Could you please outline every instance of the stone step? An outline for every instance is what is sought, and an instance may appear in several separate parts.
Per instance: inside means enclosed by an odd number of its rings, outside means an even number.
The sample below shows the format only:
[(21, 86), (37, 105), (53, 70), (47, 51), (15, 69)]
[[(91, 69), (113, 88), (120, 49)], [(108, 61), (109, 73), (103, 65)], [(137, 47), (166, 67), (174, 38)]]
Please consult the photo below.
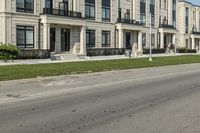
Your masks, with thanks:
[(51, 59), (54, 60), (73, 60), (84, 59), (87, 57), (84, 55), (77, 55), (70, 53), (51, 53)]

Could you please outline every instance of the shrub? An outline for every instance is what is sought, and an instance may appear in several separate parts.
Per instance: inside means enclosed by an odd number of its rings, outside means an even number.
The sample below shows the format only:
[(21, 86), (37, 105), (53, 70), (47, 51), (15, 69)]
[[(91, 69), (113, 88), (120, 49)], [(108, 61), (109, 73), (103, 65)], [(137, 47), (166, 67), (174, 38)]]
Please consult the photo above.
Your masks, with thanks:
[[(159, 54), (166, 53), (166, 49), (162, 48), (164, 49), (158, 49), (152, 48), (152, 54)], [(143, 50), (143, 54), (149, 54), (150, 53), (150, 49), (148, 48), (144, 48)]]
[(9, 44), (2, 44), (1, 42), (0, 47), (0, 60), (7, 61), (7, 60), (11, 60), (16, 58), (19, 52), (19, 51), (16, 46)]
[(179, 53), (196, 53), (196, 49), (192, 49), (182, 48), (178, 48), (177, 51)]
[(45, 59), (50, 58), (50, 51), (48, 50), (44, 50), (32, 49), (28, 50), (20, 49), (20, 51), (17, 57), (17, 59)]

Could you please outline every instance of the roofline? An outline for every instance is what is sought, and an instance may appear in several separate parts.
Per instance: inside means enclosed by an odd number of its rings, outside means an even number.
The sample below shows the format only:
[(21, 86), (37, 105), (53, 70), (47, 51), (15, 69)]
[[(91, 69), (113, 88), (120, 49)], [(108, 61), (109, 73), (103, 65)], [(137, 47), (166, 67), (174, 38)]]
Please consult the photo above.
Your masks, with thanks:
[(194, 3), (184, 0), (179, 0), (179, 2), (184, 2), (196, 7), (200, 7), (200, 5), (192, 4)]

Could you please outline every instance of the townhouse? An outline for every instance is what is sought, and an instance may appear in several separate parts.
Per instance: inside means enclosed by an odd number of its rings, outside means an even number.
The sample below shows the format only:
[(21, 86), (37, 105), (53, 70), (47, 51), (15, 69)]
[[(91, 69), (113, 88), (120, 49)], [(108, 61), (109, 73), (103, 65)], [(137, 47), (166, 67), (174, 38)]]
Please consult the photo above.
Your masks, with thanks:
[(178, 20), (180, 20), (177, 28), (179, 32), (178, 33), (178, 43), (180, 47), (186, 47), (184, 48), (194, 49), (198, 47), (199, 47), (200, 37), (200, 6), (192, 4), (192, 3), (184, 1), (180, 0), (182, 1), (179, 1), (178, 10), (179, 8)]
[[(91, 50), (96, 50), (96, 51), (104, 49), (109, 50), (117, 50), (118, 54), (125, 49), (129, 49), (133, 45), (137, 47), (137, 51), (142, 54), (143, 49), (148, 48), (151, 40), (153, 48), (166, 48), (170, 42), (181, 47), (195, 48), (195, 46), (190, 47), (190, 38), (196, 38), (191, 40), (192, 44), (199, 41), (195, 39), (199, 37), (198, 31), (200, 30), (199, 25), (199, 7), (185, 1), (171, 0), (0, 0), (0, 33), (2, 34), (0, 37), (0, 42), (9, 44), (13, 44), (22, 49), (32, 51), (37, 50), (48, 53), (48, 52), (59, 53), (68, 53), (76, 55), (86, 55)], [(187, 21), (185, 16), (187, 11), (185, 7), (188, 7), (190, 11), (189, 16), (195, 11), (195, 20)], [(150, 13), (151, 15), (151, 24), (152, 26), (151, 39), (149, 30), (150, 22)], [(183, 29), (186, 23), (186, 20), (188, 23), (188, 33)], [(193, 30), (192, 34), (189, 32), (192, 28)], [(186, 40), (182, 38), (189, 38)], [(188, 20), (192, 20), (189, 17)]]

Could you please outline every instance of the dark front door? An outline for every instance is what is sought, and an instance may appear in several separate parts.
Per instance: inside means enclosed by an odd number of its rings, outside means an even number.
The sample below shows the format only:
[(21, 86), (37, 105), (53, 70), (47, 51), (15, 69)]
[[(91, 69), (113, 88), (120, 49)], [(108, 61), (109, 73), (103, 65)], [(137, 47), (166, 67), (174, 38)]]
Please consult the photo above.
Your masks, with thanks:
[(64, 52), (70, 51), (70, 30), (68, 29), (61, 29), (61, 51)]
[(167, 48), (167, 35), (164, 35), (164, 48)]
[(126, 34), (126, 49), (131, 49), (131, 41), (130, 43), (131, 39), (131, 34), (132, 33), (128, 32)]
[(50, 31), (50, 52), (54, 52), (55, 50), (55, 28), (51, 28)]

